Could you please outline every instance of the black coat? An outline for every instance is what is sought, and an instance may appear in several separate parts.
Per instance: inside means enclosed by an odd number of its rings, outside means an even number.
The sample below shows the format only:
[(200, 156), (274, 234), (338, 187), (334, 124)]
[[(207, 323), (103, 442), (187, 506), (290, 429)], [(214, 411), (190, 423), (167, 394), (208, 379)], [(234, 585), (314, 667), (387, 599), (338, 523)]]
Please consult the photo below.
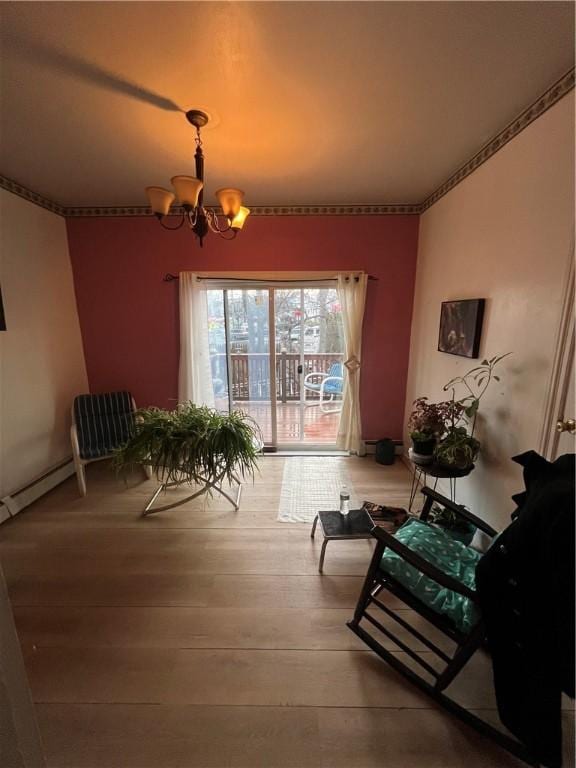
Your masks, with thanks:
[(561, 691), (574, 698), (574, 635), (575, 607), (574, 572), (575, 564), (574, 455), (565, 455), (551, 463), (532, 451), (514, 458), (524, 469), (525, 492), (513, 497), (518, 506), (511, 523), (479, 562), (476, 575), (477, 588), (487, 629), (488, 641), (492, 655), (496, 693), (500, 717), (504, 725), (531, 750), (543, 765), (555, 768), (561, 765), (562, 742), (561, 725)]

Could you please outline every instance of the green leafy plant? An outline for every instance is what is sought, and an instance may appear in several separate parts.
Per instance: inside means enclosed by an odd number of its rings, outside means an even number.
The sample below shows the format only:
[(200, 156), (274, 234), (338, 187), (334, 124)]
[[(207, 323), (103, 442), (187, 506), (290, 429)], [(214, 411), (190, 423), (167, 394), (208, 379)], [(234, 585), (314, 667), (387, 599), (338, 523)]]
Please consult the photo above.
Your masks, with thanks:
[(481, 446), (479, 441), (473, 436), (480, 402), (488, 389), (492, 381), (500, 381), (500, 377), (494, 372), (497, 365), (512, 353), (508, 353), (486, 359), (463, 375), (452, 378), (442, 389), (446, 392), (451, 392), (451, 399), (437, 403), (430, 403), (427, 397), (416, 398), (408, 423), (408, 428), (415, 452), (424, 455), (433, 455), (436, 462), (449, 466), (464, 469), (472, 466), (478, 455)]
[(200, 484), (210, 483), (219, 484), (226, 480), (232, 481), (234, 475), (253, 476), (256, 469), (261, 443), (259, 427), (250, 417), (239, 411), (224, 414), (204, 406), (197, 406), (189, 403), (171, 411), (154, 408), (141, 409), (137, 412), (134, 433), (127, 443), (115, 452), (114, 465), (118, 471), (129, 470), (136, 465), (149, 465), (162, 482)]
[[(455, 377), (444, 386), (443, 391), (452, 391), (452, 402), (460, 404), (464, 416), (471, 421), (471, 431), (473, 435), (480, 401), (493, 381), (500, 381), (500, 377), (494, 373), (494, 369), (501, 361), (512, 353), (510, 352), (503, 355), (493, 357), (488, 360), (484, 359), (481, 364), (471, 369), (464, 375)], [(465, 393), (462, 397), (456, 398), (456, 388), (463, 388)], [(458, 420), (452, 420), (452, 426), (458, 423)]]
[(454, 425), (461, 417), (464, 407), (460, 402), (454, 400), (431, 404), (425, 396), (414, 400), (414, 409), (411, 414), (408, 425), (415, 452), (422, 455), (432, 455), (437, 442), (446, 431), (449, 424)]
[(447, 466), (451, 466), (461, 469), (466, 469), (474, 464), (480, 449), (480, 442), (469, 434), (465, 426), (455, 426), (449, 428), (446, 435), (443, 438), (436, 446), (434, 452), (434, 458), (439, 463)]
[[(473, 465), (479, 453), (481, 445), (474, 435), (480, 401), (493, 381), (500, 381), (500, 377), (493, 371), (497, 365), (511, 353), (486, 359), (463, 375), (454, 377), (443, 387), (443, 391), (451, 391), (452, 399), (440, 405), (445, 407), (443, 412), (446, 418), (444, 435), (434, 448), (434, 458), (436, 462), (447, 466), (465, 469)], [(463, 388), (464, 394), (457, 398), (457, 389), (461, 393)]]
[(437, 440), (444, 430), (444, 421), (437, 404), (429, 403), (427, 397), (421, 397), (416, 399), (413, 403), (414, 407), (409, 419), (408, 426), (415, 451), (420, 454), (427, 455), (432, 455)]
[(476, 528), (471, 522), (461, 517), (451, 510), (437, 505), (433, 505), (428, 521), (432, 524), (440, 527), (444, 529), (454, 538), (467, 545), (471, 542), (475, 534)]

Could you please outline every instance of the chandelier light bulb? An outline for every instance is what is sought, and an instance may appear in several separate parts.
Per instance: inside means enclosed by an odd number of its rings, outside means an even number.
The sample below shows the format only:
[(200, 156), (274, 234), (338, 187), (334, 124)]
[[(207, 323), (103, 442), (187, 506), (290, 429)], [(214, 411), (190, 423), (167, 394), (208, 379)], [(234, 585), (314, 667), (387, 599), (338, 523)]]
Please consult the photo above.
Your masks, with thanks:
[(244, 225), (247, 218), (250, 213), (250, 209), (246, 207), (241, 206), (238, 212), (234, 217), (231, 222), (231, 228), (236, 231), (242, 230)]

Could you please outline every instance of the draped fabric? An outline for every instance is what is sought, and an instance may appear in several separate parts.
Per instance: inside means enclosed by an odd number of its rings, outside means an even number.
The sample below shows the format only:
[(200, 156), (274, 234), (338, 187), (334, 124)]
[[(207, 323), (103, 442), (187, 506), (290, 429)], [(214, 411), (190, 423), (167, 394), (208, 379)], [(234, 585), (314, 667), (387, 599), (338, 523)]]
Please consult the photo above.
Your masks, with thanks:
[(180, 352), (178, 398), (180, 404), (190, 402), (199, 405), (214, 407), (213, 385), (209, 350), (207, 296), (206, 288), (193, 272), (181, 272), (179, 278), (180, 328)]
[(362, 273), (338, 274), (338, 291), (342, 312), (346, 359), (344, 363), (344, 394), (337, 439), (337, 448), (361, 455), (365, 454), (365, 447), (362, 438), (362, 431), (360, 401), (360, 387), (362, 331), (368, 275)]

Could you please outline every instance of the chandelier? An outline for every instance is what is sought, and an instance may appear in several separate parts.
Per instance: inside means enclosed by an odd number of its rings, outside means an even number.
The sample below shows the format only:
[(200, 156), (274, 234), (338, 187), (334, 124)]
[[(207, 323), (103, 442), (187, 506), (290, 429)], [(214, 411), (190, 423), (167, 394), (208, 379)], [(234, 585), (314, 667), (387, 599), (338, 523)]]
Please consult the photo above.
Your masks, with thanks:
[[(181, 175), (172, 177), (171, 182), (175, 191), (156, 186), (145, 187), (151, 210), (164, 228), (172, 230), (178, 229), (187, 223), (198, 239), (202, 248), (204, 236), (210, 231), (226, 239), (233, 239), (243, 227), (250, 210), (242, 205), (244, 193), (240, 190), (233, 188), (221, 188), (215, 193), (221, 208), (221, 213), (203, 205), (204, 171), (204, 159), (200, 131), (208, 122), (208, 115), (200, 110), (189, 110), (186, 114), (186, 119), (196, 128), (196, 139), (195, 164), (196, 176)], [(182, 208), (181, 218), (174, 227), (167, 225), (164, 220), (176, 199)]]

